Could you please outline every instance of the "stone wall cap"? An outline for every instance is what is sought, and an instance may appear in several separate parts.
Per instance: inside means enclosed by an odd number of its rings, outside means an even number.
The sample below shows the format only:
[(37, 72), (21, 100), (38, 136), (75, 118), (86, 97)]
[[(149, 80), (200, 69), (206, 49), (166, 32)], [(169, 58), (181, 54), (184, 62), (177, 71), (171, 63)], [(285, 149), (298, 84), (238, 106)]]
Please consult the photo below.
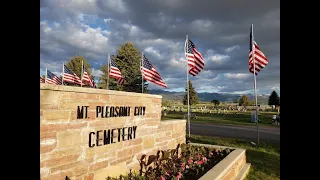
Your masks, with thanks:
[(75, 92), (85, 93), (96, 94), (100, 94), (117, 95), (136, 96), (140, 96), (153, 98), (157, 98), (162, 99), (162, 95), (145, 94), (130, 92), (119, 91), (102, 89), (90, 88), (84, 87), (66, 86), (62, 85), (58, 85), (50, 84), (40, 83), (40, 90), (51, 90), (56, 91)]

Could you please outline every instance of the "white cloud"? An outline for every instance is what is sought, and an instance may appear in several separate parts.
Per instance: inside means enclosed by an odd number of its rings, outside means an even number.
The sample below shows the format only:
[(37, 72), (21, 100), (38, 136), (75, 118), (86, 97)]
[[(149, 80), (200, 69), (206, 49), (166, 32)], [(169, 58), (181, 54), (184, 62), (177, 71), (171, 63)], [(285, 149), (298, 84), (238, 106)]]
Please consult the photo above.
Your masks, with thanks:
[(225, 53), (226, 51), (228, 53), (240, 48), (240, 46), (239, 45), (235, 45), (230, 47), (229, 47), (225, 49)]
[(97, 69), (97, 70), (93, 68), (92, 69), (92, 75), (95, 76), (95, 79), (99, 79), (100, 77), (103, 73), (101, 70)]
[(126, 5), (123, 0), (105, 0), (106, 5), (111, 9), (115, 10), (116, 12), (123, 13), (127, 12), (127, 8)]
[(144, 49), (144, 51), (153, 55), (154, 56), (159, 58), (161, 55), (161, 54), (152, 47), (148, 47)]
[(225, 73), (227, 74), (223, 74), (229, 79), (231, 79), (244, 80), (250, 77), (251, 75), (247, 73)]
[(108, 23), (114, 20), (111, 18), (106, 18), (108, 19), (104, 19), (105, 24), (106, 23)]
[(215, 26), (213, 22), (208, 20), (195, 20), (190, 23), (190, 26), (191, 30), (200, 34), (203, 33), (207, 33), (213, 31), (213, 30)]
[[(247, 73), (247, 51), (248, 29), (240, 28), (237, 23), (226, 20), (221, 20), (215, 16), (204, 16), (194, 11), (192, 15), (180, 10), (187, 11), (190, 6), (186, 4), (182, 9), (179, 5), (182, 0), (164, 0), (163, 2), (149, 1), (143, 3), (150, 6), (142, 12), (143, 4), (138, 5), (141, 1), (134, 2), (121, 0), (107, 0), (103, 1), (93, 0), (78, 0), (73, 2), (66, 0), (56, 1), (42, 0), (40, 11), (41, 16), (40, 23), (40, 73), (44, 72), (46, 67), (53, 72), (60, 72), (62, 63), (68, 61), (73, 55), (83, 55), (91, 65), (93, 74), (98, 78), (101, 74), (100, 66), (106, 63), (107, 55), (114, 54), (119, 46), (127, 41), (132, 41), (139, 51), (144, 51), (161, 76), (169, 84), (169, 89), (183, 90), (185, 85), (187, 64), (184, 55), (184, 47), (185, 34), (189, 34), (191, 39), (195, 41), (197, 47), (205, 58), (205, 69), (195, 77), (189, 76), (196, 88), (202, 91), (240, 92), (244, 89), (249, 89), (253, 86), (249, 84), (242, 85), (248, 77)], [(278, 28), (278, 10), (269, 10), (263, 15), (252, 19), (264, 20), (255, 26), (257, 31), (267, 25), (273, 28)], [(279, 57), (275, 57), (273, 53), (279, 49), (278, 40), (263, 44), (263, 40), (259, 41), (273, 67), (279, 62)], [(266, 79), (258, 85), (261, 90), (266, 91), (273, 89), (280, 90), (279, 80), (266, 75), (272, 71), (268, 69), (260, 77)], [(162, 88), (150, 84), (150, 88)], [(198, 7), (199, 12), (203, 10), (207, 12), (204, 8)], [(260, 40), (266, 36), (259, 36)]]
[(215, 50), (211, 49), (210, 48), (207, 52), (206, 56), (208, 60), (215, 63), (222, 64), (229, 60), (231, 58), (227, 55), (225, 55), (217, 53)]
[(217, 54), (218, 55), (214, 55), (207, 58), (213, 62), (218, 63), (219, 63), (219, 64), (223, 62), (224, 61), (229, 59), (229, 56), (225, 55), (221, 55)]

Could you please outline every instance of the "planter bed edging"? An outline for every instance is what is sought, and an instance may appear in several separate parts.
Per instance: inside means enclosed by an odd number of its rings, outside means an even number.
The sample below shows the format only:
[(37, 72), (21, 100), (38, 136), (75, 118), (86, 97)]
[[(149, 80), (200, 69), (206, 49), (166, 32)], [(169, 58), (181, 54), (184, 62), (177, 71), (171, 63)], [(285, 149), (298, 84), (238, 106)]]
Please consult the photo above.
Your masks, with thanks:
[[(250, 168), (250, 163), (246, 163), (246, 153), (245, 155), (246, 150), (241, 148), (237, 148), (225, 146), (212, 145), (208, 144), (190, 143), (189, 142), (190, 145), (197, 146), (202, 146), (212, 148), (219, 148), (224, 149), (228, 148), (230, 149), (234, 149), (230, 154), (223, 159), (206, 173), (201, 177), (200, 176), (199, 180), (219, 180), (226, 179), (230, 180), (237, 179), (244, 179), (244, 178), (248, 172), (248, 168)], [(247, 168), (244, 171), (243, 168)], [(246, 173), (244, 174), (241, 173)]]

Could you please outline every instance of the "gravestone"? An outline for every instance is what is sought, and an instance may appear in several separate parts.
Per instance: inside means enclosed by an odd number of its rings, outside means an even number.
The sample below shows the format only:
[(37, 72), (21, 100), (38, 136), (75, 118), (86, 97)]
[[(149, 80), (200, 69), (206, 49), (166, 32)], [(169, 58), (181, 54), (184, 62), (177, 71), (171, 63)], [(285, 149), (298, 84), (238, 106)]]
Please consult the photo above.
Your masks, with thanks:
[(162, 116), (166, 116), (167, 115), (167, 111), (165, 110), (162, 111)]
[[(251, 122), (256, 122), (256, 111), (252, 111), (251, 114)], [(258, 119), (258, 118), (257, 117), (257, 119)]]

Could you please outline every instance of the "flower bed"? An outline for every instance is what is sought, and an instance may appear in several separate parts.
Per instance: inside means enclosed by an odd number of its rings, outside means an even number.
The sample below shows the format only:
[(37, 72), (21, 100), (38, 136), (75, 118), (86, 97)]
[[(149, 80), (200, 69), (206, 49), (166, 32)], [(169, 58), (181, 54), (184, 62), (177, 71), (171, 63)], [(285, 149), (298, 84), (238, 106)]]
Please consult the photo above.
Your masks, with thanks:
[(202, 176), (214, 166), (218, 163), (229, 154), (234, 150), (227, 148), (226, 149), (194, 146), (187, 144), (179, 144), (176, 149), (174, 149), (163, 151), (158, 151), (156, 155), (147, 156), (143, 154), (139, 161), (140, 163), (140, 169), (138, 173), (132, 173), (131, 171), (125, 176), (121, 176), (117, 178), (111, 177), (107, 177), (107, 180), (152, 180), (150, 179), (159, 180), (196, 180)]

